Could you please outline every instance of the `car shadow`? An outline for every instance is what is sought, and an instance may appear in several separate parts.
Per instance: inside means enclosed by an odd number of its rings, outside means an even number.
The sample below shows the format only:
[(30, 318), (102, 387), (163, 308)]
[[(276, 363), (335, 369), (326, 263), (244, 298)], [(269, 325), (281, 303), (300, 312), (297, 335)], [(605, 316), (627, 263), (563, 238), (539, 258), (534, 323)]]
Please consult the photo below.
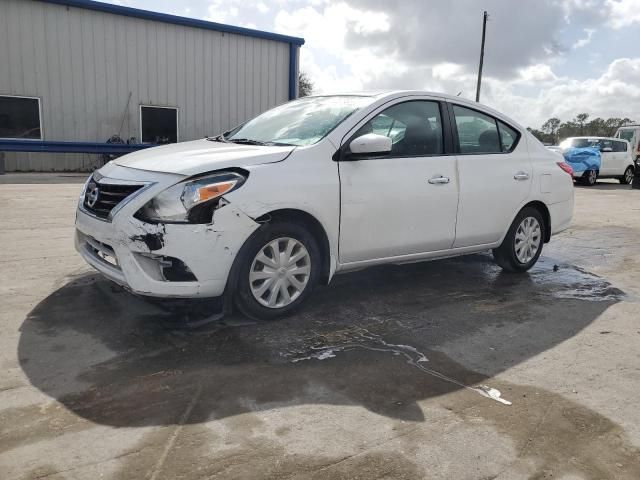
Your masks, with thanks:
[[(18, 353), (20, 364), (33, 386), (62, 403), (69, 411), (98, 424), (122, 427), (195, 423), (256, 411), (303, 404), (357, 405), (387, 417), (420, 422), (425, 418), (417, 402), (468, 387), (478, 387), (497, 374), (574, 336), (625, 295), (600, 277), (544, 257), (529, 274), (513, 275), (502, 273), (486, 254), (404, 266), (385, 266), (339, 276), (328, 287), (320, 288), (300, 312), (279, 322), (252, 323), (236, 315), (197, 331), (167, 329), (165, 321), (194, 313), (188, 308), (164, 310), (132, 295), (94, 273), (76, 277), (39, 303), (21, 325)], [(56, 432), (43, 428), (42, 436)], [(187, 417), (183, 412), (195, 401)], [(483, 394), (480, 388), (468, 394)]]

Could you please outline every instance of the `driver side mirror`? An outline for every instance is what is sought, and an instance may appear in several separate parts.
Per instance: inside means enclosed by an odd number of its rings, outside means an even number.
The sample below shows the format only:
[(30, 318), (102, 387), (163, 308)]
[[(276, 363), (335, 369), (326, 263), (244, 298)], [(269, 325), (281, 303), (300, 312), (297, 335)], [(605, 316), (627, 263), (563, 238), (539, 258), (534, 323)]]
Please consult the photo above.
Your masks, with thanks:
[(389, 137), (372, 133), (369, 133), (356, 138), (349, 143), (349, 153), (348, 157), (352, 156), (356, 158), (359, 156), (369, 154), (386, 154), (391, 152), (392, 148), (392, 141)]

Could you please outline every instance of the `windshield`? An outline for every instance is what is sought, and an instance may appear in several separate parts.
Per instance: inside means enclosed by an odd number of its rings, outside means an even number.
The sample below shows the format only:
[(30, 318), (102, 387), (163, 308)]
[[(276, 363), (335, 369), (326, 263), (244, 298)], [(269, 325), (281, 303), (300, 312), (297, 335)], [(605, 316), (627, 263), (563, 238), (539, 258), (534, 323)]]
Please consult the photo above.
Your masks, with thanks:
[(241, 143), (282, 144), (301, 146), (313, 144), (319, 141), (355, 111), (371, 102), (371, 98), (364, 96), (328, 96), (324, 97), (307, 97), (281, 105), (264, 113), (231, 131), (225, 138), (229, 141)]
[(630, 130), (619, 130), (618, 133), (617, 137), (628, 141), (631, 142), (634, 136), (634, 130), (628, 129)]

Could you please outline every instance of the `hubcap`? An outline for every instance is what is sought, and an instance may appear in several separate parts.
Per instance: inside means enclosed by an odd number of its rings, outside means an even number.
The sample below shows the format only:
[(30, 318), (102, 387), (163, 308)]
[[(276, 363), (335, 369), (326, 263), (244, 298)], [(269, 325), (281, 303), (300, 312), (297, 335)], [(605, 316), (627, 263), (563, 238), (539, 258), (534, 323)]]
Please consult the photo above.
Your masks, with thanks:
[(541, 228), (539, 223), (535, 217), (525, 217), (517, 228), (515, 238), (515, 253), (517, 258), (520, 263), (525, 264), (532, 260), (536, 254), (541, 244)]
[(627, 169), (626, 174), (626, 181), (627, 183), (631, 183), (633, 180), (634, 174), (632, 170), (631, 169)]
[(263, 246), (258, 252), (251, 265), (249, 276), (249, 285), (254, 298), (261, 304), (269, 308), (281, 308), (290, 304), (297, 299), (307, 286), (310, 277), (311, 265), (310, 256), (305, 246), (298, 240), (287, 237), (282, 237), (274, 240)]
[(591, 183), (595, 183), (597, 179), (597, 172), (594, 170), (590, 170), (589, 173), (589, 182)]

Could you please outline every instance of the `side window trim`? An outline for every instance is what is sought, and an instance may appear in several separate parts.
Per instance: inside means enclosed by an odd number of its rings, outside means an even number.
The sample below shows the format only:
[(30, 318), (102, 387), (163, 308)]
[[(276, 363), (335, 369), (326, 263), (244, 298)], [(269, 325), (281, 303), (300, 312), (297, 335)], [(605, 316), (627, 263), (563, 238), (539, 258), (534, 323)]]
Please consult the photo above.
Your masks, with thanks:
[(500, 130), (500, 125), (501, 123), (508, 128), (512, 130), (517, 134), (511, 146), (511, 148), (505, 151), (502, 151), (502, 153), (510, 153), (514, 151), (518, 144), (520, 140), (521, 136), (521, 132), (517, 129), (509, 124), (499, 119), (496, 119), (497, 124), (498, 128), (498, 132), (501, 144), (501, 150), (503, 146), (502, 141), (502, 134)]
[(418, 155), (406, 155), (402, 156), (384, 155), (371, 156), (362, 158), (361, 160), (393, 158), (438, 157), (456, 155), (454, 147), (453, 134), (451, 127), (451, 118), (448, 109), (448, 103), (442, 99), (436, 98), (401, 97), (382, 104), (350, 129), (343, 137), (340, 146), (331, 159), (335, 161), (341, 161), (350, 143), (354, 138), (359, 129), (378, 115), (387, 109), (400, 104), (408, 102), (417, 101), (432, 102), (437, 104), (439, 109), (441, 121), (443, 140), (443, 153)]
[[(487, 155), (508, 154), (513, 152), (517, 147), (522, 137), (522, 133), (510, 124), (502, 120), (497, 118), (490, 114), (483, 111), (464, 104), (446, 102), (448, 111), (450, 118), (450, 127), (452, 131), (453, 143), (453, 150), (456, 155)], [(461, 152), (457, 127), (455, 120), (455, 116), (453, 108), (455, 106), (468, 109), (489, 117), (493, 119), (496, 125), (501, 151), (503, 147), (502, 142), (502, 137), (499, 126), (499, 121), (516, 132), (517, 136), (510, 149), (506, 151), (481, 153), (469, 152), (467, 153)]]

